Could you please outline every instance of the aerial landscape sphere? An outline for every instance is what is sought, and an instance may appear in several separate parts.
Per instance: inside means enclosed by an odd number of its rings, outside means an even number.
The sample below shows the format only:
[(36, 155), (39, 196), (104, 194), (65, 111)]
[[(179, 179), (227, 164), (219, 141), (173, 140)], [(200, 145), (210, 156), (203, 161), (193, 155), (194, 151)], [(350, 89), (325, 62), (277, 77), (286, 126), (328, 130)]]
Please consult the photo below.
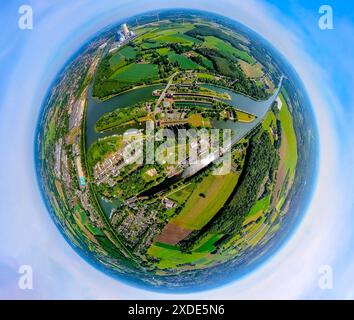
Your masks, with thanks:
[(310, 103), (302, 83), (294, 70), (274, 47), (253, 31), (231, 19), (203, 11), (175, 9), (144, 13), (118, 22), (90, 39), (66, 64), (48, 91), (38, 123), (35, 149), (38, 178), (45, 202), (53, 220), (70, 245), (87, 261), (110, 276), (133, 285), (151, 289), (183, 292), (207, 289), (222, 285), (239, 278), (259, 266), (279, 248), (296, 228), (310, 201), (317, 165), (317, 139), (316, 126)]

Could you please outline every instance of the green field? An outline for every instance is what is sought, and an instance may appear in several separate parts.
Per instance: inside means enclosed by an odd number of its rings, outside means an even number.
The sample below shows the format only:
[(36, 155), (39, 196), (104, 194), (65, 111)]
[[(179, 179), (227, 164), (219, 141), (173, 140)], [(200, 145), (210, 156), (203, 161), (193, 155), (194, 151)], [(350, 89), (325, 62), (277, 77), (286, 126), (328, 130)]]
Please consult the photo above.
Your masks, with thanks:
[(92, 167), (93, 167), (107, 157), (108, 155), (117, 151), (123, 146), (123, 141), (122, 136), (112, 136), (97, 141), (92, 144), (88, 151), (87, 157), (91, 168)]
[(238, 110), (235, 111), (237, 119), (238, 122), (249, 123), (253, 122), (256, 118), (254, 115)]
[(198, 79), (200, 80), (204, 80), (206, 79), (211, 80), (215, 78), (214, 75), (205, 73), (198, 73)]
[(118, 51), (115, 55), (113, 55), (109, 62), (110, 62), (110, 67), (113, 69), (111, 70), (115, 70), (122, 67), (126, 64), (126, 59), (135, 59), (136, 57), (136, 52), (134, 48), (130, 46), (127, 46), (122, 49)]
[(209, 69), (210, 70), (214, 70), (214, 66), (212, 62), (213, 61), (211, 61), (205, 57), (203, 56), (201, 56), (202, 60), (202, 62), (203, 66)]
[(158, 53), (158, 54), (163, 55), (167, 55), (172, 52), (174, 52), (169, 49), (170, 48), (160, 48), (156, 50)]
[(218, 241), (222, 236), (223, 235), (218, 234), (209, 234), (202, 242), (194, 251), (195, 252), (211, 252), (215, 250), (215, 248), (214, 243)]
[(109, 61), (111, 69), (114, 70), (115, 70), (124, 66), (126, 62), (124, 56), (122, 56), (119, 52), (113, 56)]
[(230, 54), (235, 56), (249, 63), (249, 64), (253, 64), (256, 62), (253, 57), (250, 56), (246, 51), (242, 51), (238, 49), (237, 49), (228, 43), (220, 39), (213, 36), (208, 36), (206, 37), (205, 38), (205, 46), (213, 49), (220, 50), (221, 52)]
[(141, 48), (146, 50), (160, 48), (164, 45), (162, 44), (164, 43), (158, 42), (150, 41), (152, 42), (146, 42), (141, 45)]
[(258, 215), (261, 211), (263, 212), (270, 208), (270, 195), (267, 196), (262, 199), (257, 201), (251, 209), (245, 220), (244, 224), (246, 224), (251, 221), (255, 219), (257, 219)]
[(138, 83), (142, 81), (154, 80), (158, 79), (158, 68), (156, 65), (150, 64), (131, 64), (118, 70), (112, 75), (111, 79), (112, 79), (124, 82)]
[(136, 51), (133, 47), (129, 46), (124, 47), (121, 51), (120, 49), (120, 52), (121, 54), (129, 59), (135, 59), (136, 55)]
[(172, 26), (168, 28), (159, 28), (146, 33), (142, 37), (141, 36), (137, 42), (143, 41), (147, 39), (152, 40), (161, 45), (166, 42), (173, 43), (178, 43), (188, 45), (192, 45), (195, 43), (200, 45), (201, 41), (197, 39), (184, 34), (186, 32), (194, 28), (191, 23), (187, 25), (180, 26), (173, 28)]
[(155, 41), (165, 43), (165, 42), (172, 43), (178, 43), (192, 45), (195, 43), (200, 45), (201, 41), (195, 38), (189, 37), (188, 35), (177, 33), (173, 33), (175, 34), (167, 35), (162, 35), (154, 38)]
[(262, 230), (255, 236), (251, 239), (249, 241), (249, 245), (254, 246), (256, 246), (262, 239), (267, 233), (270, 227), (269, 225), (265, 225)]
[(172, 193), (171, 192), (168, 196), (169, 199), (178, 203), (178, 204), (182, 204), (186, 201), (193, 191), (195, 185), (191, 183), (192, 184), (187, 185), (182, 188), (178, 189)]
[(168, 54), (168, 56), (169, 60), (173, 63), (175, 63), (177, 62), (181, 69), (188, 70), (196, 70), (201, 69), (201, 66), (200, 66), (196, 63), (190, 59), (182, 55), (177, 54), (173, 52), (173, 53)]
[(149, 248), (148, 253), (151, 256), (155, 258), (161, 259), (162, 260), (158, 263), (158, 267), (162, 269), (174, 268), (179, 265), (184, 264), (190, 263), (194, 263), (198, 260), (204, 257), (208, 254), (207, 252), (201, 253), (194, 252), (190, 254), (188, 253), (182, 253), (177, 247), (169, 246), (165, 244), (156, 243)]
[(151, 32), (152, 31), (156, 29), (156, 27), (152, 27), (148, 26), (150, 27), (140, 27), (133, 29), (133, 30), (137, 36), (140, 36), (144, 34), (145, 33)]
[(194, 230), (199, 230), (221, 209), (236, 186), (239, 176), (234, 173), (229, 173), (228, 175), (220, 176), (210, 174), (209, 176), (205, 177), (201, 183), (196, 188), (186, 203), (186, 205), (178, 216), (171, 220), (172, 223), (184, 228)]
[(276, 118), (273, 112), (270, 109), (267, 114), (265, 118), (262, 123), (262, 125), (265, 130), (269, 130), (270, 127), (273, 122), (273, 126), (276, 122)]
[(189, 31), (193, 29), (194, 28), (194, 24), (192, 23), (186, 23), (181, 25), (180, 23), (173, 23), (171, 24), (167, 24), (169, 25), (160, 28), (161, 32), (162, 32), (167, 35), (169, 34), (170, 35), (176, 33), (184, 33)]
[(297, 151), (297, 142), (295, 132), (294, 130), (292, 117), (289, 110), (286, 102), (283, 95), (284, 89), (280, 97), (283, 104), (279, 115), (284, 133), (285, 134), (288, 147), (288, 149), (285, 155), (285, 161), (287, 170), (290, 170), (290, 176), (293, 177), (295, 173), (298, 156)]
[(148, 251), (148, 254), (153, 257), (162, 260), (158, 263), (158, 267), (162, 269), (175, 268), (180, 265), (196, 266), (199, 265), (207, 265), (211, 261), (215, 261), (210, 258), (209, 254), (215, 250), (214, 244), (223, 236), (219, 234), (210, 234), (203, 239), (196, 249), (195, 249), (190, 253), (184, 253), (176, 246), (171, 245), (163, 243), (157, 242), (150, 247)]
[(190, 116), (189, 115), (188, 122), (191, 127), (198, 128), (204, 127), (205, 128), (211, 127), (210, 120), (206, 118), (202, 118), (204, 117), (200, 114), (194, 114)]

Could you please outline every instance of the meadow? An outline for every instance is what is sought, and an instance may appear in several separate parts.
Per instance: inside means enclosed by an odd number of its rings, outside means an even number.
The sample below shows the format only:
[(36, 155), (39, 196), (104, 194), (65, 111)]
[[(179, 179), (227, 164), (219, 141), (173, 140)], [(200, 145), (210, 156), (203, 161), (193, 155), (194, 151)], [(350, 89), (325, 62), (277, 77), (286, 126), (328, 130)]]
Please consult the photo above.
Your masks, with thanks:
[(158, 68), (156, 65), (150, 64), (136, 64), (134, 63), (129, 65), (118, 70), (111, 76), (111, 80), (112, 79), (120, 81), (135, 83), (138, 83), (142, 81), (153, 80), (159, 79), (158, 78)]
[(221, 52), (230, 54), (236, 56), (236, 57), (241, 59), (252, 65), (256, 62), (249, 54), (245, 51), (240, 50), (234, 47), (230, 44), (220, 39), (213, 36), (206, 36), (205, 39), (204, 45), (209, 48), (210, 48), (222, 51)]
[(171, 53), (169, 53), (168, 56), (169, 60), (173, 63), (178, 63), (179, 67), (184, 70), (196, 70), (201, 69), (201, 66), (200, 66), (196, 63), (190, 59), (182, 55), (177, 54), (173, 52)]
[(110, 61), (110, 66), (113, 71), (122, 67), (126, 64), (126, 59), (135, 59), (136, 57), (136, 51), (133, 47), (129, 46), (126, 46), (111, 57)]
[(185, 206), (179, 215), (171, 220), (174, 224), (187, 229), (199, 230), (209, 222), (218, 211), (222, 208), (236, 186), (239, 176), (234, 173), (229, 173), (229, 174), (222, 176), (213, 175), (211, 174), (204, 178), (200, 184), (195, 189), (185, 205)]
[(288, 149), (285, 153), (285, 164), (286, 168), (290, 171), (290, 175), (292, 178), (295, 174), (296, 166), (298, 157), (297, 150), (297, 142), (295, 132), (294, 130), (292, 117), (287, 104), (284, 98), (284, 89), (280, 97), (283, 105), (279, 114), (279, 117), (281, 121), (281, 125), (286, 139)]

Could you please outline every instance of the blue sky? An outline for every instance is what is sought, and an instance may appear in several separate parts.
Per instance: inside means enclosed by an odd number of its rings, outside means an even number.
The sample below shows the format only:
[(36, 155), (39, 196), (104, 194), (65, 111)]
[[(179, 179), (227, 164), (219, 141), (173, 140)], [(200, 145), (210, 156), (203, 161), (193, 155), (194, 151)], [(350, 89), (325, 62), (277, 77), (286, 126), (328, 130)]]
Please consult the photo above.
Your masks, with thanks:
[[(138, 298), (272, 298), (354, 298), (353, 218), (353, 143), (352, 126), (354, 113), (353, 94), (354, 70), (353, 59), (354, 53), (353, 26), (354, 4), (346, 1), (302, 1), (220, 0), (216, 2), (207, 0), (188, 1), (136, 0), (68, 1), (45, 0), (19, 1), (2, 1), (0, 15), (0, 97), (0, 144), (3, 149), (0, 162), (0, 298), (82, 298), (86, 299), (103, 298), (129, 299)], [(41, 104), (49, 86), (62, 66), (83, 43), (104, 26), (133, 14), (153, 9), (168, 7), (190, 7), (212, 11), (234, 18), (262, 35), (284, 54), (300, 75), (309, 94), (317, 120), (320, 136), (320, 172), (315, 194), (310, 207), (297, 231), (275, 255), (255, 271), (243, 278), (222, 288), (190, 295), (163, 295), (130, 287), (106, 276), (89, 265), (74, 252), (61, 236), (51, 220), (43, 204), (36, 184), (33, 157), (34, 132)], [(34, 30), (22, 31), (17, 28), (18, 7), (26, 2), (34, 8)], [(318, 28), (318, 8), (323, 4), (332, 5), (334, 12), (334, 30), (323, 31)], [(32, 265), (34, 273), (33, 290), (23, 291), (18, 288), (18, 267), (25, 264)], [(329, 265), (333, 269), (334, 285), (333, 290), (322, 290), (318, 288), (319, 268), (323, 265)]]

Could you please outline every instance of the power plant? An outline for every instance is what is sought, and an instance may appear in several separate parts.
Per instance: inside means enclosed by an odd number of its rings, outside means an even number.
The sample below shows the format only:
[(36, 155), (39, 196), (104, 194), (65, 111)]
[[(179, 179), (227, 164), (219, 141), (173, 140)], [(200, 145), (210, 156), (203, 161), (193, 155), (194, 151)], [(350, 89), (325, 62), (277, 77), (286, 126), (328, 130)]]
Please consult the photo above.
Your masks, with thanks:
[(128, 24), (123, 24), (118, 32), (118, 39), (120, 44), (121, 44), (131, 39), (135, 36), (134, 32), (130, 31), (127, 25)]

